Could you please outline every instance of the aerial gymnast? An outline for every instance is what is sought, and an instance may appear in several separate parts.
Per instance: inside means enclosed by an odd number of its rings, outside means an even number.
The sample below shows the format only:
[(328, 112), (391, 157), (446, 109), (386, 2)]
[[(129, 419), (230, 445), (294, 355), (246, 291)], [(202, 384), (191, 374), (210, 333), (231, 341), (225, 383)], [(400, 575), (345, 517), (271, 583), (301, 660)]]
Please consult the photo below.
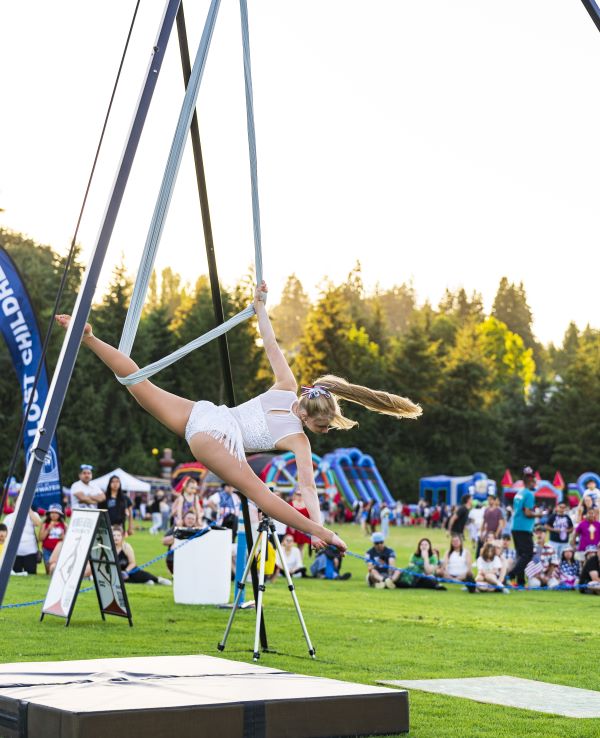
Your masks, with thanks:
[[(268, 391), (232, 409), (203, 400), (196, 402), (165, 391), (148, 380), (127, 387), (140, 405), (165, 426), (186, 440), (195, 459), (242, 493), (268, 515), (311, 536), (312, 545), (317, 549), (329, 544), (344, 552), (348, 546), (334, 532), (323, 527), (315, 482), (310, 442), (303, 429), (320, 434), (332, 429), (348, 430), (358, 423), (343, 416), (336, 398), (354, 402), (371, 410), (396, 417), (417, 418), (422, 412), (420, 407), (403, 397), (349, 383), (345, 380), (331, 375), (322, 376), (312, 386), (302, 387), (299, 398), (297, 382), (277, 342), (266, 308), (267, 285), (263, 282), (256, 289), (254, 303), (260, 334), (276, 381)], [(304, 516), (277, 496), (272, 494), (247, 463), (244, 453), (272, 450), (295, 453), (299, 487), (310, 518)], [(87, 322), (81, 342), (90, 349), (120, 378), (139, 370), (132, 359), (95, 336)], [(66, 329), (70, 321), (70, 315), (56, 315), (56, 322)]]

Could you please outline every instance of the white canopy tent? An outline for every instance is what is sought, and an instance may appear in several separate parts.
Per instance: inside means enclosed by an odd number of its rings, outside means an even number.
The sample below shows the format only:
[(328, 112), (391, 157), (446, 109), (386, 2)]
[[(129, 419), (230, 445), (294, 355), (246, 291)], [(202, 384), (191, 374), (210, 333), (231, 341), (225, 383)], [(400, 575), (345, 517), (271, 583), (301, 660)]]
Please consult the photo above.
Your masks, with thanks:
[(100, 477), (94, 479), (93, 482), (105, 492), (109, 481), (112, 476), (118, 476), (121, 482), (122, 489), (127, 492), (150, 492), (151, 488), (150, 484), (137, 478), (120, 468), (117, 468), (112, 471)]

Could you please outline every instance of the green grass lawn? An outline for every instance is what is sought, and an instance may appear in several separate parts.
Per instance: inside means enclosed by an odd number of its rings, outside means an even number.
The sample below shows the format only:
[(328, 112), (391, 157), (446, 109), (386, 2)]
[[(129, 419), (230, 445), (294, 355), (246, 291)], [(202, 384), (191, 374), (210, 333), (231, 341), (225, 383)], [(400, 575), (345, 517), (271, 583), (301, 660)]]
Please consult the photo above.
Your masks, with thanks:
[[(271, 652), (261, 656), (260, 664), (302, 673), (372, 684), (381, 679), (411, 679), (511, 675), (600, 691), (600, 674), (595, 656), (600, 599), (569, 592), (514, 592), (507, 596), (494, 594), (470, 595), (453, 586), (446, 592), (419, 590), (376, 590), (366, 587), (364, 563), (349, 557), (343, 566), (354, 575), (349, 581), (297, 580), (297, 590), (306, 623), (317, 652), (317, 660), (310, 660), (284, 579), (266, 587), (265, 618)], [(109, 616), (102, 622), (94, 592), (80, 595), (68, 629), (62, 619), (49, 616), (39, 623), (40, 606), (0, 611), (1, 662), (201, 653), (218, 656), (217, 646), (226, 625), (228, 611), (212, 607), (174, 605), (171, 587), (131, 585), (127, 587), (135, 627), (129, 628), (126, 620)], [(579, 737), (600, 735), (600, 720), (567, 719), (415, 691), (410, 694), (411, 738), (431, 738), (477, 736)], [(254, 611), (239, 611), (223, 656), (235, 660), (252, 661)], [(7, 604), (43, 598), (49, 582), (45, 576), (12, 578), (5, 600)], [(396, 549), (400, 566), (407, 561), (422, 529), (392, 529), (389, 541)], [(139, 563), (161, 552), (160, 538), (139, 531), (131, 540)], [(370, 544), (357, 526), (339, 526), (339, 531), (354, 552), (363, 553)], [(432, 533), (433, 544), (446, 549), (446, 536), (438, 530)], [(166, 574), (163, 561), (149, 569), (160, 576)]]

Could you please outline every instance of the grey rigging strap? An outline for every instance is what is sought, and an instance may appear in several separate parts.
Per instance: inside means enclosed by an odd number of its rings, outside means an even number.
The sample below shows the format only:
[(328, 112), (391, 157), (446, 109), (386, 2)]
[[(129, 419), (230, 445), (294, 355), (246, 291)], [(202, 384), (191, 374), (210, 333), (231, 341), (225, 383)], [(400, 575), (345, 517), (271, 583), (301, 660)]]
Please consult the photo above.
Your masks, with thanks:
[[(185, 95), (163, 178), (140, 263), (138, 273), (119, 346), (119, 350), (129, 356), (135, 339), (157, 251), (196, 103), (213, 32), (221, 0), (212, 0)], [(263, 277), (260, 218), (251, 67), (247, 4), (247, 0), (240, 0), (248, 141), (249, 148), (256, 279), (259, 284)], [(253, 305), (249, 306), (228, 320), (161, 359), (125, 377), (117, 377), (118, 381), (125, 385), (137, 384), (177, 361), (192, 351), (206, 344), (251, 317), (255, 313)]]

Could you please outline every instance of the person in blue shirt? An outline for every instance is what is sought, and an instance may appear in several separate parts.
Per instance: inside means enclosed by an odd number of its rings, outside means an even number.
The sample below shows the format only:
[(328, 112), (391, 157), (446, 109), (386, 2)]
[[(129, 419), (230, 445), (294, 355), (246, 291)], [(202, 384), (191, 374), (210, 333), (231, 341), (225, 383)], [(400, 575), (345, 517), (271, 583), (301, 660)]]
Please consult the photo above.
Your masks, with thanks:
[(533, 469), (528, 466), (523, 469), (523, 477), (524, 487), (515, 496), (513, 500), (512, 535), (516, 552), (516, 562), (510, 575), (516, 579), (517, 585), (525, 586), (525, 568), (533, 557), (534, 550), (532, 534), (536, 520), (542, 513), (535, 513), (535, 500), (534, 491), (536, 487), (536, 481)]

